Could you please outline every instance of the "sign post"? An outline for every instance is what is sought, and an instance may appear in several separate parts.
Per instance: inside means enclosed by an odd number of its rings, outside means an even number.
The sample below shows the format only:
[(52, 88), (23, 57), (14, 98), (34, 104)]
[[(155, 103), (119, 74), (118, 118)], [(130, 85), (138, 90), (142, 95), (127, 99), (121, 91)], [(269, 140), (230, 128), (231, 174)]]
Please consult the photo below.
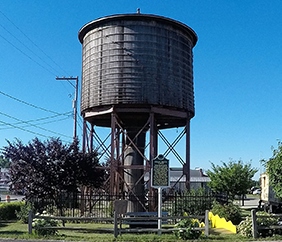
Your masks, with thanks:
[(159, 216), (158, 223), (158, 235), (161, 235), (161, 231), (162, 219), (161, 220), (162, 214), (162, 189), (170, 186), (170, 177), (169, 160), (167, 159), (162, 155), (158, 155), (157, 157), (153, 159), (152, 163), (151, 178), (151, 186), (158, 189), (158, 218)]

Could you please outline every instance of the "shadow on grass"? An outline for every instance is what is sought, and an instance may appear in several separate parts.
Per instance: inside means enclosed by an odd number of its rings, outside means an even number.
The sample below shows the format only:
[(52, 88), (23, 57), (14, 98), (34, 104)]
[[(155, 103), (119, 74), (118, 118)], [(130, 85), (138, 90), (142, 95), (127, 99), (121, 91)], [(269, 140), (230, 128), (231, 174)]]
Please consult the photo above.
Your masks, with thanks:
[(0, 220), (0, 228), (6, 227), (10, 225), (11, 224), (15, 223), (15, 221), (10, 221)]
[(219, 235), (220, 233), (221, 232), (215, 229), (211, 228), (209, 230), (209, 234), (214, 235)]
[(9, 235), (11, 234), (16, 235), (21, 235), (26, 233), (24, 232), (20, 232), (22, 231), (13, 230), (15, 231), (0, 231), (0, 235), (6, 235), (4, 234)]
[(227, 235), (233, 235), (235, 234), (225, 229), (221, 229), (215, 228), (217, 229), (213, 228), (210, 228), (209, 233), (211, 235), (216, 235), (214, 236), (222, 235), (226, 236), (225, 235), (229, 236)]

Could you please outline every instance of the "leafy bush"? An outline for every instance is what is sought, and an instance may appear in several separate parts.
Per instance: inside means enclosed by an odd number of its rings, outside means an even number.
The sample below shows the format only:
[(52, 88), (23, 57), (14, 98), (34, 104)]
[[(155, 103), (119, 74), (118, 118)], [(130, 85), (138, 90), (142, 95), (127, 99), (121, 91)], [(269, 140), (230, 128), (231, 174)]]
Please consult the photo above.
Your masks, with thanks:
[(31, 204), (32, 203), (24, 203), (24, 201), (21, 205), (20, 209), (18, 212), (17, 210), (15, 211), (16, 215), (17, 218), (22, 222), (26, 224), (28, 223), (29, 211), (32, 210), (33, 210), (33, 208)]
[(222, 205), (217, 202), (214, 202), (213, 205), (211, 212), (215, 215), (217, 215), (222, 218), (224, 218), (228, 221), (231, 221), (234, 225), (238, 225), (242, 220), (242, 215), (240, 207), (238, 205), (231, 203), (227, 203), (229, 204)]
[(245, 237), (252, 237), (252, 218), (249, 216), (247, 216), (245, 220), (241, 221), (239, 225), (237, 226), (237, 230), (238, 234), (239, 234)]
[(25, 203), (21, 202), (13, 202), (9, 203), (1, 203), (0, 206), (0, 220), (17, 220), (16, 211), (20, 211), (21, 207)]
[(179, 222), (179, 223), (175, 225), (176, 228), (180, 228), (178, 230), (174, 231), (175, 236), (179, 239), (187, 240), (190, 239), (197, 239), (199, 238), (201, 234), (201, 230), (195, 230), (192, 228), (199, 228), (200, 226), (200, 224), (198, 220), (196, 219), (184, 219)]
[[(32, 225), (34, 229), (36, 234), (42, 236), (56, 235), (58, 232), (58, 230), (54, 229), (49, 229), (45, 227), (56, 227), (59, 225), (59, 221), (54, 219), (40, 218), (36, 218), (34, 219), (33, 220)], [(42, 214), (36, 214), (36, 216), (51, 216), (45, 211), (44, 210)]]
[(105, 210), (107, 210), (107, 214), (112, 217), (114, 216), (114, 203), (111, 201), (110, 201), (107, 209)]
[[(246, 219), (241, 222), (237, 227), (238, 233), (246, 237), (251, 237), (252, 235), (252, 220), (251, 216), (247, 216)], [(263, 215), (268, 217), (257, 218), (257, 225), (260, 226), (268, 226), (277, 225), (279, 220), (278, 218), (272, 217), (271, 216), (271, 215), (265, 212), (256, 212), (257, 216)], [(260, 237), (264, 237), (271, 236), (274, 234), (278, 233), (279, 235), (281, 232), (281, 230), (275, 229), (259, 229), (258, 232)]]

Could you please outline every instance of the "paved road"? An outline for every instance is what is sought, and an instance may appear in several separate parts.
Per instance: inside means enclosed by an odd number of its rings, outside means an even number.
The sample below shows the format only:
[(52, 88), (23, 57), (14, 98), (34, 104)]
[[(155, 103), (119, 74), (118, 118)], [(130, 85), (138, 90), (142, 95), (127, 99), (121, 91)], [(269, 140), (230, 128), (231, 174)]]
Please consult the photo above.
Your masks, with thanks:
[[(11, 195), (10, 193), (9, 197), (10, 195), (10, 201), (21, 201), (25, 198), (24, 197), (23, 195)], [(1, 200), (2, 202), (6, 201), (7, 198), (6, 195), (1, 194), (1, 196), (0, 194)]]
[(242, 205), (242, 201), (238, 201), (237, 199), (236, 204), (237, 204), (244, 208), (257, 208), (259, 204), (260, 197), (259, 196), (255, 197), (251, 196), (253, 197), (248, 197), (248, 194), (246, 199), (245, 197), (244, 204), (245, 205)]

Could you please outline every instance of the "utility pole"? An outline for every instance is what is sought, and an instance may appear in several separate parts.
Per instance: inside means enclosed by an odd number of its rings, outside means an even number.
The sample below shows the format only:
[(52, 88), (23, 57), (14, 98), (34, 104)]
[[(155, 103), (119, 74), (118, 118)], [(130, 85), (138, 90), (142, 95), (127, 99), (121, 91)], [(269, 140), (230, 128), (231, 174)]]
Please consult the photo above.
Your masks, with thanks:
[(74, 86), (70, 81), (71, 85), (75, 88), (75, 96), (73, 100), (74, 116), (74, 129), (73, 138), (74, 140), (77, 136), (77, 104), (78, 88), (78, 76), (74, 77), (56, 77), (56, 80), (68, 80), (66, 81), (74, 80), (76, 81), (76, 85)]

